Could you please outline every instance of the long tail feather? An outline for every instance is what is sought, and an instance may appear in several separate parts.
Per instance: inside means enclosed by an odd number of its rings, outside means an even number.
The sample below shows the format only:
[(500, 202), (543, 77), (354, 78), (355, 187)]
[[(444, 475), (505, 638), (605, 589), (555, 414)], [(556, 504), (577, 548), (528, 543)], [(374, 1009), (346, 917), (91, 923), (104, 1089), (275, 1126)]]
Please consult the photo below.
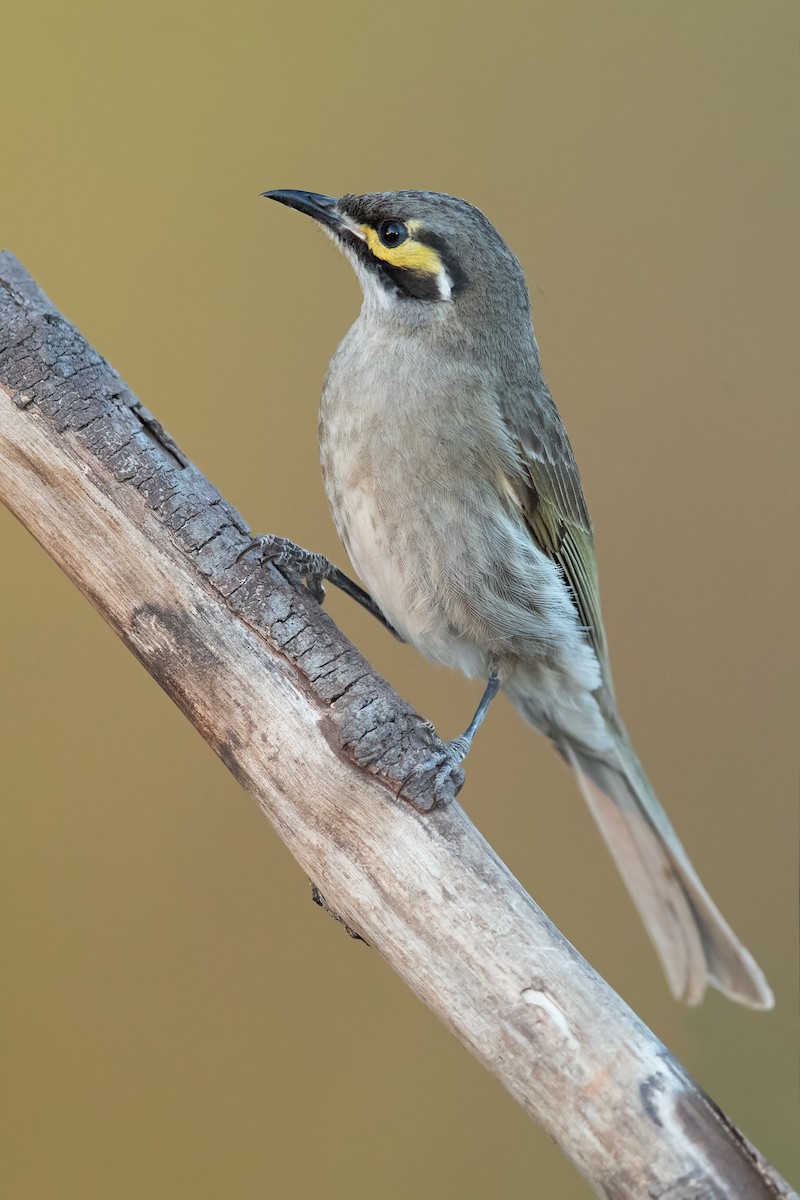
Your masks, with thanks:
[(594, 758), (576, 745), (564, 742), (560, 747), (576, 772), (584, 796), (633, 899), (662, 962), (673, 994), (692, 1005), (700, 1002), (708, 982), (734, 1000), (759, 1010), (773, 1007), (773, 995), (760, 968), (729, 927), (702, 884), (667, 817), (648, 782), (623, 729), (616, 730), (620, 768)]

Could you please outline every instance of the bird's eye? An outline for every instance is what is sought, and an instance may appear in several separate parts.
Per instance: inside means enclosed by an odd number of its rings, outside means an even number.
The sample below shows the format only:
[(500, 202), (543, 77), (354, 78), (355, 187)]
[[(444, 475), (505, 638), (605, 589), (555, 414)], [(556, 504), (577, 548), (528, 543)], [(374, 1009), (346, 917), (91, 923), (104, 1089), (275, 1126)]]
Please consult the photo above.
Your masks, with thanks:
[(395, 220), (387, 220), (380, 223), (377, 227), (378, 236), (381, 242), (388, 248), (393, 248), (399, 245), (408, 238), (408, 231), (406, 227), (402, 222)]

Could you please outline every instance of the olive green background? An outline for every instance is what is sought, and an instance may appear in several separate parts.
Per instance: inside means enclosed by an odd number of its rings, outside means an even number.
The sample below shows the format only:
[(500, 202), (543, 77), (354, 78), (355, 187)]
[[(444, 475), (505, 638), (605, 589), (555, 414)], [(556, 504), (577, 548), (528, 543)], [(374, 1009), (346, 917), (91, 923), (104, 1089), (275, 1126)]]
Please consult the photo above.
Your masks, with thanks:
[[(318, 474), (315, 409), (326, 363), (360, 303), (352, 272), (308, 220), (258, 198), (264, 188), (295, 187), (335, 193), (419, 186), (464, 195), (488, 212), (527, 268), (544, 365), (576, 449), (595, 522), (613, 663), (624, 713), (640, 753), (711, 893), (766, 970), (778, 998), (774, 1014), (752, 1014), (712, 994), (697, 1011), (673, 1003), (652, 950), (566, 769), (501, 699), (472, 752), (462, 801), (483, 832), (561, 928), (784, 1174), (798, 1176), (797, 656), (796, 502), (797, 126), (800, 14), (795, 3), (762, 2), (365, 4), (146, 1), (135, 4), (3, 2), (1, 238), (257, 530), (277, 530), (342, 562)], [(2, 512), (0, 911), (2, 915), (0, 1194), (12, 1200), (202, 1200), (221, 1197), (583, 1197), (590, 1193), (563, 1156), (387, 969), (310, 903), (307, 882), (257, 810), (182, 717), (26, 532)], [(465, 726), (480, 688), (423, 662), (338, 595), (329, 609), (387, 677), (449, 737)]]

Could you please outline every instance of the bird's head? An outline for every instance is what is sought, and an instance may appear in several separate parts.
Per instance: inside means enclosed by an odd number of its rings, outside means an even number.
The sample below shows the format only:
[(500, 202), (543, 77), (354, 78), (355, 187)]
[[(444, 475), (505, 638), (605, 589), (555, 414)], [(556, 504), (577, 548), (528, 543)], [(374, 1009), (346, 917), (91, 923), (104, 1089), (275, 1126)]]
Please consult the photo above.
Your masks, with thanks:
[(336, 198), (304, 191), (276, 190), (263, 195), (311, 216), (330, 234), (351, 261), (361, 284), (368, 309), (419, 323), (430, 319), (439, 322), (457, 318), (460, 322), (507, 321), (512, 312), (530, 322), (529, 296), (521, 267), (497, 231), (480, 210), (463, 200), (441, 193), (407, 190)]

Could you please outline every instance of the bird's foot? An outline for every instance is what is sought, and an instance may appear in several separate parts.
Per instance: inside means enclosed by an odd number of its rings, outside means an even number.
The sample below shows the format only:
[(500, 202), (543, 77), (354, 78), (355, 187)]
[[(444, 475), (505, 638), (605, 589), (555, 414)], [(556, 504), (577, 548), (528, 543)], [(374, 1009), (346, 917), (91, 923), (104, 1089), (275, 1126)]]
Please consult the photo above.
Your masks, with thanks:
[(237, 557), (237, 561), (252, 550), (258, 549), (260, 560), (273, 562), (290, 583), (297, 587), (304, 586), (321, 605), (325, 595), (324, 581), (329, 582), (353, 599), (381, 622), (394, 637), (401, 642), (405, 640), (386, 617), (378, 605), (366, 591), (321, 554), (309, 551), (282, 537), (275, 535), (260, 535), (249, 542)]
[(402, 798), (407, 800), (420, 811), (427, 812), (436, 807), (443, 807), (453, 800), (463, 785), (465, 776), (462, 763), (470, 747), (471, 738), (462, 736), (442, 745), (441, 749), (413, 769), (403, 782), (398, 794)]
[(256, 537), (245, 547), (237, 557), (237, 562), (251, 551), (257, 549), (262, 562), (268, 561), (274, 563), (291, 583), (298, 587), (304, 585), (314, 598), (321, 604), (325, 595), (324, 580), (330, 575), (331, 565), (324, 556), (307, 550), (280, 536), (268, 534)]

